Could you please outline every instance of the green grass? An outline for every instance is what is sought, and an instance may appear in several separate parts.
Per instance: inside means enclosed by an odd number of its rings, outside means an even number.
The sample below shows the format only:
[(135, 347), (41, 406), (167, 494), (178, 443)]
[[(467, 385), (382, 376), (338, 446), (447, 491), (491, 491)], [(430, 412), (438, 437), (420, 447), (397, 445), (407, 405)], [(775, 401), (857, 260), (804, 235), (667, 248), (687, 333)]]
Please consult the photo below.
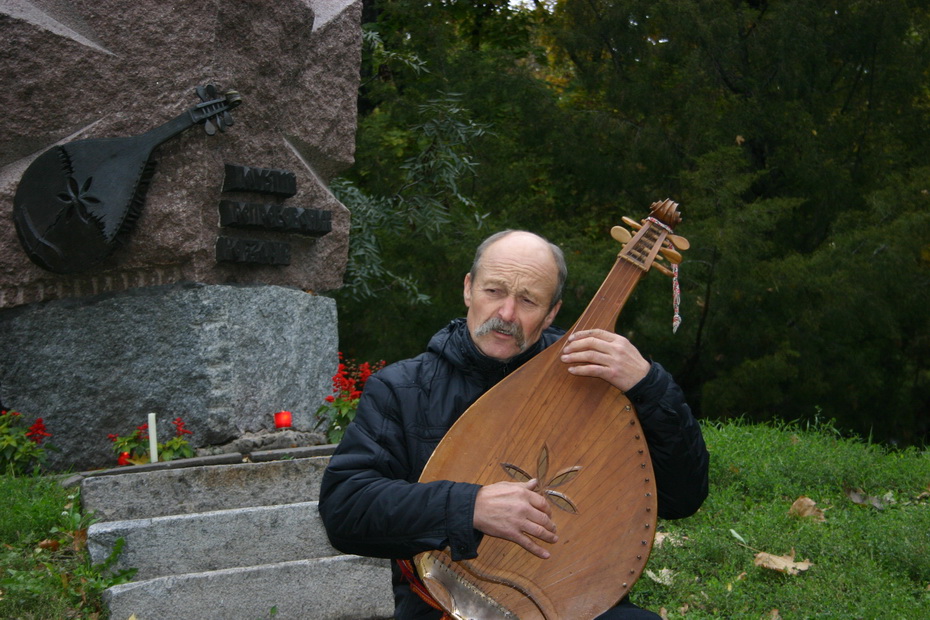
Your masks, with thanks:
[[(663, 568), (675, 572), (670, 585), (662, 585), (644, 574), (633, 590), (633, 601), (657, 611), (663, 609), (668, 618), (930, 618), (930, 453), (914, 449), (891, 451), (856, 440), (843, 438), (828, 427), (804, 429), (789, 425), (754, 425), (730, 422), (722, 424), (706, 424), (703, 431), (711, 454), (710, 495), (699, 512), (686, 520), (660, 522), (660, 529), (670, 536), (653, 550), (647, 569), (658, 575)], [(810, 569), (792, 575), (753, 565), (758, 551), (812, 562)], [(825, 521), (789, 516), (789, 508), (801, 495), (811, 498), (824, 513)], [(881, 509), (852, 502), (845, 489), (859, 489), (878, 500)]]
[(102, 565), (92, 566), (85, 547), (86, 529), (92, 520), (81, 512), (77, 489), (63, 489), (55, 477), (0, 475), (0, 608), (0, 618), (31, 620), (78, 618), (94, 619), (106, 617), (100, 594), (111, 585), (127, 581), (130, 574), (122, 572), (115, 575), (106, 575), (106, 568), (115, 559), (115, 555)]
[[(789, 425), (757, 425), (729, 422), (705, 425), (704, 430), (711, 456), (711, 495), (697, 514), (685, 520), (660, 522), (660, 531), (670, 536), (654, 549), (646, 570), (659, 575), (664, 568), (674, 572), (670, 585), (663, 585), (644, 575), (633, 588), (633, 601), (673, 618), (930, 618), (930, 453), (913, 449), (894, 451), (840, 436), (829, 427), (801, 428)], [(62, 489), (53, 478), (0, 476), (0, 618), (105, 618), (99, 594), (111, 584), (126, 580), (126, 575), (104, 578), (102, 567), (91, 567), (80, 540), (90, 520), (79, 512), (76, 492)], [(758, 550), (783, 557), (794, 550), (796, 560), (810, 560), (812, 567), (793, 576), (753, 565)], [(813, 499), (826, 516), (823, 522), (789, 516), (790, 505), (802, 495)], [(877, 499), (883, 509), (853, 503), (845, 491), (856, 488)], [(41, 541), (58, 541), (58, 551), (39, 547)]]

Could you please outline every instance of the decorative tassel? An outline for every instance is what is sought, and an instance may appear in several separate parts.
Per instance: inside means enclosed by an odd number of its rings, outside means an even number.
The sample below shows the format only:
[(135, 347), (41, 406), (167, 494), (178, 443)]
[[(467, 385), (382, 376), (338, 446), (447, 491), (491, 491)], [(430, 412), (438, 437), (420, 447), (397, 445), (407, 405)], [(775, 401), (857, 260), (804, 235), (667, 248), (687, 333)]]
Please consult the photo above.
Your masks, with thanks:
[(681, 298), (679, 278), (679, 265), (672, 263), (673, 282), (673, 313), (672, 328), (673, 334), (677, 332), (677, 330), (682, 322), (682, 318), (679, 311)]

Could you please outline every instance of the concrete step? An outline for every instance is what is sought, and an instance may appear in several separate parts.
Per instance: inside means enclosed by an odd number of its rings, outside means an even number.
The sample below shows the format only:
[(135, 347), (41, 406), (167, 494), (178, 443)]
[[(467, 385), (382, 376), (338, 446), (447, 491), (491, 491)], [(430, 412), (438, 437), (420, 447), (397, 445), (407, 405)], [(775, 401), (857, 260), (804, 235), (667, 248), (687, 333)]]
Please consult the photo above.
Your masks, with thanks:
[(279, 620), (344, 620), (387, 619), (393, 617), (393, 602), (388, 561), (350, 556), (336, 556), (266, 565), (161, 577), (112, 587), (104, 592), (104, 601), (110, 612), (110, 620), (201, 620), (257, 620), (268, 618)]
[(341, 554), (330, 545), (318, 511), (318, 501), (255, 507), (92, 524), (88, 530), (87, 544), (93, 563), (101, 563), (108, 557), (119, 538), (125, 539), (125, 545), (113, 569), (137, 568), (135, 581), (164, 576), (267, 564), (337, 555)]
[(318, 499), (320, 480), (330, 457), (319, 456), (283, 460), (161, 469), (155, 468), (156, 464), (145, 470), (134, 471), (130, 468), (121, 469), (119, 475), (93, 475), (83, 478), (80, 483), (82, 503), (86, 511), (92, 511), (94, 518), (100, 521), (128, 520), (238, 508), (304, 502)]

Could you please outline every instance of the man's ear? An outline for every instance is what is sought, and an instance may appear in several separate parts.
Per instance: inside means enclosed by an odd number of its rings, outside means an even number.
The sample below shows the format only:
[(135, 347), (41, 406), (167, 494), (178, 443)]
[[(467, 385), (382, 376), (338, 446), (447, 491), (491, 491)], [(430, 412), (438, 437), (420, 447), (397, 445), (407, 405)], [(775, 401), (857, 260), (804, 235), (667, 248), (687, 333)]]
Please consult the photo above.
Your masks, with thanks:
[(561, 307), (563, 301), (559, 300), (546, 316), (544, 323), (544, 329), (546, 329), (551, 326), (551, 325), (555, 319), (557, 314)]
[(471, 273), (466, 273), (464, 280), (464, 287), (463, 294), (464, 302), (466, 307), (470, 307), (471, 303), (471, 288), (472, 290), (471, 281)]

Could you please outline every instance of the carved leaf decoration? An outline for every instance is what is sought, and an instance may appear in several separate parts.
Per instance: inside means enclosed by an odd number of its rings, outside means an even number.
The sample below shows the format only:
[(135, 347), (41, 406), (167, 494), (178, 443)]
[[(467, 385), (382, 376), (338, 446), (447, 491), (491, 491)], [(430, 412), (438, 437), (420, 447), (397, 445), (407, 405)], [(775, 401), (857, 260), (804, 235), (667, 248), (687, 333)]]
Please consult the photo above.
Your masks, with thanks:
[(519, 482), (527, 482), (531, 480), (532, 476), (518, 466), (508, 463), (502, 463), (501, 466), (508, 475)]
[(574, 479), (582, 469), (579, 465), (559, 473), (548, 483), (548, 487), (552, 488), (560, 486)]
[(569, 498), (563, 494), (553, 490), (547, 489), (545, 493), (550, 501), (552, 503), (557, 507), (567, 512), (574, 514), (578, 514), (577, 508)]
[[(535, 478), (538, 481), (536, 491), (545, 497), (558, 508), (572, 514), (579, 514), (578, 510), (575, 504), (564, 494), (551, 489), (564, 484), (574, 479), (580, 472), (583, 466), (575, 466), (561, 470), (550, 480), (545, 483), (549, 467), (549, 447), (544, 443), (537, 457), (537, 474)], [(519, 482), (527, 482), (533, 479), (532, 475), (518, 466), (511, 463), (501, 463), (502, 468), (510, 477)]]
[(548, 446), (544, 444), (538, 457), (537, 468), (537, 475), (541, 485), (546, 478), (549, 464), (549, 453)]
[(68, 191), (57, 194), (57, 198), (66, 205), (64, 213), (66, 217), (70, 217), (72, 210), (77, 216), (81, 222), (85, 224), (92, 220), (96, 221), (99, 225), (100, 216), (90, 210), (90, 206), (96, 206), (100, 204), (100, 200), (88, 194), (94, 177), (88, 177), (82, 187), (73, 176), (68, 176)]

